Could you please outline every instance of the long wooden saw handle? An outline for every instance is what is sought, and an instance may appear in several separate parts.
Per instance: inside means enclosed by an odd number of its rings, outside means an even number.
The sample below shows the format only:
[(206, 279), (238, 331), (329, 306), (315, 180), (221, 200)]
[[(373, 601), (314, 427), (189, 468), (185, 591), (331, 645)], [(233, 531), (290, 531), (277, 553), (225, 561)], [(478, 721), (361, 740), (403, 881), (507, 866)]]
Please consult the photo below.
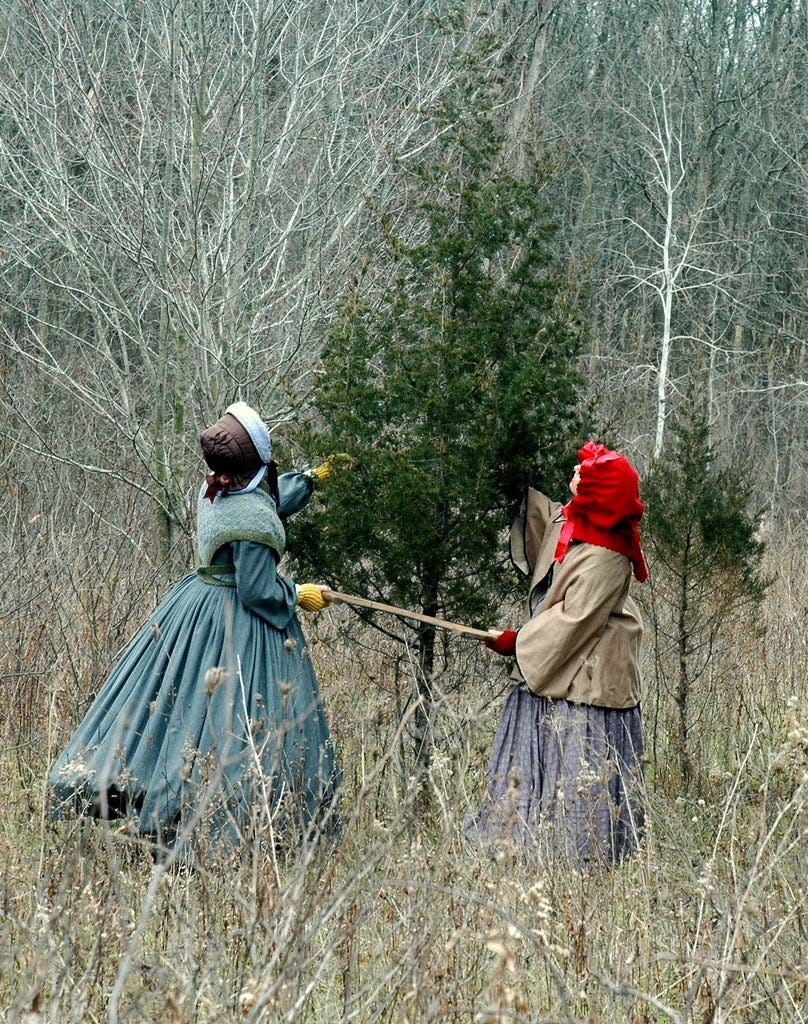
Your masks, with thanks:
[(463, 635), (473, 636), (480, 639), (492, 639), (491, 633), (468, 626), (451, 622), (421, 613), (328, 589), (323, 593), (327, 600), (334, 601), (385, 612), (404, 618), (412, 619), (422, 622)]

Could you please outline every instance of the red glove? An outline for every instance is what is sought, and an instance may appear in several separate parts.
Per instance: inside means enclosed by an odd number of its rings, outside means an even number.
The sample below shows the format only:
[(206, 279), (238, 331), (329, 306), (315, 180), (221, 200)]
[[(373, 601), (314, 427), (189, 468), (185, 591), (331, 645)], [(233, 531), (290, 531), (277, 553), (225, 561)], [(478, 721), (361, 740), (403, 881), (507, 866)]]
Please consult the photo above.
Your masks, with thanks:
[(513, 630), (505, 630), (496, 638), (493, 637), (484, 641), (485, 647), (501, 655), (514, 655), (515, 651), (517, 632)]

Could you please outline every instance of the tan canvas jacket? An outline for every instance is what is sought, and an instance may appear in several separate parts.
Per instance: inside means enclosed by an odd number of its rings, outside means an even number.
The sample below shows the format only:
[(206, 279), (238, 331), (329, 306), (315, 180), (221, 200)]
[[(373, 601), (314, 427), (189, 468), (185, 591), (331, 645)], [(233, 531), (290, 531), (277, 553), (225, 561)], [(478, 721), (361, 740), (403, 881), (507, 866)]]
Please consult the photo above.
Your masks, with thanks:
[[(525, 623), (517, 633), (515, 678), (524, 682), (531, 691), (542, 696), (566, 699), (573, 702), (615, 708), (632, 708), (641, 701), (638, 661), (642, 627), (639, 611), (628, 593), (632, 570), (630, 560), (619, 553), (587, 543), (570, 544), (562, 563), (554, 566), (553, 578), (539, 612)], [(539, 598), (538, 588), (551, 566), (562, 523), (559, 505), (531, 488), (522, 513), (511, 530), (511, 557), (518, 569), (531, 577), (528, 605), (529, 617)]]

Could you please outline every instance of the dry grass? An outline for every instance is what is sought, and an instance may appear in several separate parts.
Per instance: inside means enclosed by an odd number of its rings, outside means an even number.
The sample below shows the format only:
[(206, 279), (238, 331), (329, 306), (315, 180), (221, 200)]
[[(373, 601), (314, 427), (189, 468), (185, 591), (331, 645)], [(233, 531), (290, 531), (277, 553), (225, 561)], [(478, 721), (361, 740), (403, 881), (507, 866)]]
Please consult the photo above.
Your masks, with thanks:
[[(668, 775), (650, 766), (650, 834), (640, 857), (611, 872), (589, 875), (538, 860), (487, 859), (464, 842), (461, 820), (481, 794), (486, 757), (501, 701), (503, 667), (467, 642), (452, 647), (439, 698), (438, 747), (428, 784), (428, 809), (409, 783), (408, 707), (415, 689), (407, 654), (368, 632), (350, 634), (346, 609), (309, 622), (312, 650), (345, 772), (342, 837), (334, 848), (299, 851), (276, 864), (265, 844), (254, 844), (226, 862), (199, 863), (194, 871), (156, 867), (144, 844), (120, 831), (86, 823), (49, 824), (44, 783), (48, 763), (103, 677), (104, 666), (153, 600), (158, 571), (146, 560), (100, 539), (77, 574), (79, 537), (20, 524), (26, 544), (9, 546), (2, 658), (5, 692), (0, 781), (7, 800), (0, 824), (0, 1005), (8, 1022), (41, 1022), (404, 1021), (735, 1022), (806, 1022), (806, 767), (808, 716), (795, 702), (806, 680), (805, 563), (796, 537), (776, 553), (782, 576), (768, 597), (765, 637), (748, 648), (737, 638), (731, 687), (724, 675), (700, 728), (711, 737), (700, 797), (682, 801)], [(658, 726), (657, 761), (667, 758), (664, 706)]]

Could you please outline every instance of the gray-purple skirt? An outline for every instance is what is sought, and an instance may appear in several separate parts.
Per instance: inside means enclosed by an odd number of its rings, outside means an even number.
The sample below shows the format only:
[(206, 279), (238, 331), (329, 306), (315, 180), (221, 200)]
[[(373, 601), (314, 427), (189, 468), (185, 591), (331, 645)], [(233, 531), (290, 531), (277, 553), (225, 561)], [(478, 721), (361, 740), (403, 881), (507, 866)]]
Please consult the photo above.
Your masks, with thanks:
[(468, 816), (464, 825), (465, 835), (488, 849), (530, 850), (579, 865), (616, 863), (636, 850), (643, 831), (643, 738), (639, 706), (624, 710), (582, 705), (537, 696), (515, 685), (507, 697), (493, 746), (487, 777), (487, 795), (478, 811)]

